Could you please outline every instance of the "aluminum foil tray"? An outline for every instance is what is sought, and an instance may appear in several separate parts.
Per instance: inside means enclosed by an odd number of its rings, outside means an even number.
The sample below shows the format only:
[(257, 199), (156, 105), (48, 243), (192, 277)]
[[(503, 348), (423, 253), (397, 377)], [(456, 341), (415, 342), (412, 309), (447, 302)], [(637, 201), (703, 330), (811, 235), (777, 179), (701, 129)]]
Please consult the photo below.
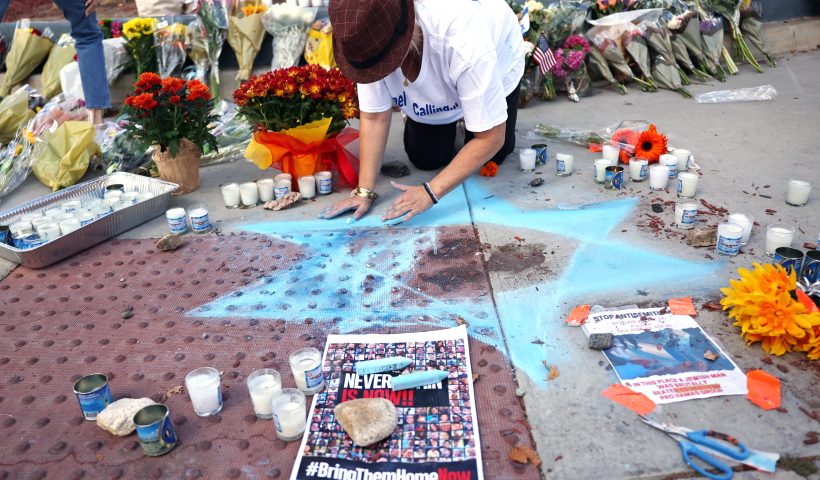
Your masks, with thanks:
[(102, 198), (107, 185), (122, 184), (126, 191), (152, 194), (151, 198), (98, 219), (70, 233), (35, 248), (23, 250), (0, 242), (0, 257), (32, 269), (44, 268), (135, 227), (163, 214), (167, 208), (171, 192), (177, 189), (179, 185), (155, 179), (123, 172), (117, 172), (67, 188), (9, 210), (0, 212), (0, 225), (8, 225), (24, 214), (60, 206), (65, 201), (86, 199), (90, 197)]

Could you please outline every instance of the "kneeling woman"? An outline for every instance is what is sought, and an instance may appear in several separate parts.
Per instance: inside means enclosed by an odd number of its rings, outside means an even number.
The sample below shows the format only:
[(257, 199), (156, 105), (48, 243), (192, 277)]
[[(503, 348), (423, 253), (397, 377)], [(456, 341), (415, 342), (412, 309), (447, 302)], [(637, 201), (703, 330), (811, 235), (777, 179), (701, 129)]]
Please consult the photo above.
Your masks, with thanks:
[[(433, 170), (444, 167), (432, 180), (419, 186), (392, 185), (403, 191), (386, 212), (383, 219), (389, 220), (405, 216), (405, 221), (428, 209), (491, 159), (499, 164), (514, 149), (516, 112), (520, 81), (524, 70), (525, 47), (516, 17), (504, 0), (332, 0), (328, 11), (334, 30), (334, 50), (337, 63), (347, 77), (358, 83), (360, 110), (360, 179), (350, 198), (338, 202), (321, 214), (326, 219), (353, 210), (357, 219), (366, 213), (377, 197), (374, 188), (386, 147), (394, 103), (407, 115), (404, 132), (404, 147), (411, 162), (420, 169)], [(456, 122), (464, 119), (467, 131), (466, 143), (455, 156)]]

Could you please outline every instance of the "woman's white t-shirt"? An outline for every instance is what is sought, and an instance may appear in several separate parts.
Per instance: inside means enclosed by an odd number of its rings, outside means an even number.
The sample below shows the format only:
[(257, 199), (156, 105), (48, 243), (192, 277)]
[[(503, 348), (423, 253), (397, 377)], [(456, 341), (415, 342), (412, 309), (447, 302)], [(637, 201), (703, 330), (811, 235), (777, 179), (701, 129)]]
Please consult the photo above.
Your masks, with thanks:
[(361, 111), (370, 113), (385, 112), (395, 103), (412, 119), (418, 122), (435, 125), (451, 123), (463, 117), (468, 131), (484, 132), (507, 120), (506, 97), (516, 88), (524, 72), (525, 47), (516, 16), (504, 0), (414, 0), (416, 20), (422, 29), (424, 42), (421, 68), (417, 79), (405, 87), (405, 78), (400, 68), (375, 83), (357, 85)]

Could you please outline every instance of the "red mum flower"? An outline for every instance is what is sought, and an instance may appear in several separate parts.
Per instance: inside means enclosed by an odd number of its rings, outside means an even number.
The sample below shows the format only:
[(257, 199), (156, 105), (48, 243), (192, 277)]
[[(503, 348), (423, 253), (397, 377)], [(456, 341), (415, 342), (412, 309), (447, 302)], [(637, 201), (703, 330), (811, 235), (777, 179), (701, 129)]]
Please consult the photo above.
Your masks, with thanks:
[(175, 93), (182, 89), (186, 84), (185, 80), (178, 78), (173, 77), (169, 77), (161, 80), (162, 92)]
[(154, 97), (152, 93), (146, 93), (136, 96), (130, 97), (127, 99), (131, 101), (130, 105), (138, 109), (145, 110), (151, 110), (157, 106), (158, 104)]
[(170, 97), (169, 101), (173, 104), (178, 104), (181, 100), (180, 96), (178, 95), (174, 95)]
[(141, 74), (135, 86), (144, 90), (151, 90), (156, 87), (160, 86), (162, 81), (160, 76), (158, 74), (151, 72), (146, 72)]
[(192, 80), (187, 82), (186, 86), (188, 90), (188, 94), (186, 98), (189, 101), (193, 101), (199, 99), (207, 100), (211, 100), (212, 96), (207, 86), (197, 80)]

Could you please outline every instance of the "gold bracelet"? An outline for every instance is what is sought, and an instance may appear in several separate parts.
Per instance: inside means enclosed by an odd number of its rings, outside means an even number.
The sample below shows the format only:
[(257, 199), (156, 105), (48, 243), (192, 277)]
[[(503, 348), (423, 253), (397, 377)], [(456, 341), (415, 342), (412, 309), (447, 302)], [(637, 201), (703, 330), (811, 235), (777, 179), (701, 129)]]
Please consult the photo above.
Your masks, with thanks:
[(374, 191), (366, 188), (360, 187), (356, 187), (350, 194), (371, 200), (375, 200), (378, 198), (378, 194)]

